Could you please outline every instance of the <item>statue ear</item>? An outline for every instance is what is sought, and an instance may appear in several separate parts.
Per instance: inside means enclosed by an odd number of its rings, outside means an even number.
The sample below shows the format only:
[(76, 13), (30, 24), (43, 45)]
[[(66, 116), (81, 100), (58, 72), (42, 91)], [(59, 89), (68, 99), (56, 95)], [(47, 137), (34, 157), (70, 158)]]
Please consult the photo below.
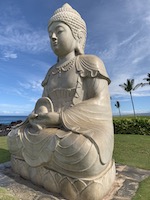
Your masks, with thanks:
[(83, 42), (84, 36), (83, 32), (79, 29), (77, 32), (77, 39), (80, 44), (84, 43)]
[(84, 54), (83, 44), (84, 36), (83, 32), (80, 30), (78, 30), (76, 36), (77, 36), (76, 39), (77, 43), (76, 52), (76, 54), (80, 55), (78, 54)]

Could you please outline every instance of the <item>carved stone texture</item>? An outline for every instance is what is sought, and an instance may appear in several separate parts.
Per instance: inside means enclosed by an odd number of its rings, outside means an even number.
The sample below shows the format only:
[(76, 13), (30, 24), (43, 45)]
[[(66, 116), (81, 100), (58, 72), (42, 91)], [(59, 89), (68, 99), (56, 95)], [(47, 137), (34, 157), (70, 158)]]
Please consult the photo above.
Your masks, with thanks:
[(34, 183), (45, 187), (48, 191), (60, 193), (67, 199), (74, 200), (100, 200), (108, 193), (115, 179), (115, 166), (112, 157), (114, 142), (112, 115), (110, 103), (110, 98), (108, 90), (108, 85), (110, 81), (103, 63), (97, 56), (84, 54), (84, 49), (86, 38), (86, 25), (80, 14), (69, 5), (65, 4), (62, 8), (57, 9), (54, 14), (50, 19), (48, 25), (48, 30), (52, 49), (58, 58), (58, 62), (49, 69), (42, 84), (43, 88), (43, 95), (37, 102), (33, 111), (28, 117), (26, 121), (13, 129), (8, 135), (8, 141), (9, 149), (12, 155), (12, 169), (25, 178), (30, 180)]
[[(61, 193), (66, 199), (75, 200), (85, 200), (83, 199), (90, 200), (94, 200), (101, 199), (106, 195), (113, 183), (115, 178), (115, 166), (114, 162), (110, 163), (110, 164), (104, 171), (100, 176), (92, 180), (76, 178), (72, 178), (68, 176), (66, 176), (55, 171), (49, 170), (42, 166), (38, 167), (32, 167), (28, 165), (25, 161), (18, 159), (12, 156), (11, 161), (12, 167), (15, 172), (20, 174), (24, 179), (30, 180), (37, 185), (41, 185), (42, 186), (47, 190), (51, 192), (57, 193)], [(111, 176), (113, 175), (114, 177)]]

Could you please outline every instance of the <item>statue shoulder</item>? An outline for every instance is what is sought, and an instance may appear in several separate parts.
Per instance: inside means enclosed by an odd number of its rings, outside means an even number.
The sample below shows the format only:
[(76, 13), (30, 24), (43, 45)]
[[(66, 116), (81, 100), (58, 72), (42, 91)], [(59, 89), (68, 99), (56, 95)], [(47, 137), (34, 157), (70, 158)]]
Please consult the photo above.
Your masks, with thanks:
[(80, 60), (83, 60), (87, 62), (85, 63), (91, 64), (91, 67), (95, 67), (95, 69), (98, 69), (100, 65), (104, 65), (102, 60), (97, 56), (93, 55), (87, 55), (89, 54), (85, 55), (82, 55), (78, 56)]
[(100, 58), (94, 55), (79, 55), (77, 58), (76, 66), (77, 70), (79, 73), (81, 77), (97, 77), (105, 79), (110, 83), (110, 79), (109, 78), (103, 62)]

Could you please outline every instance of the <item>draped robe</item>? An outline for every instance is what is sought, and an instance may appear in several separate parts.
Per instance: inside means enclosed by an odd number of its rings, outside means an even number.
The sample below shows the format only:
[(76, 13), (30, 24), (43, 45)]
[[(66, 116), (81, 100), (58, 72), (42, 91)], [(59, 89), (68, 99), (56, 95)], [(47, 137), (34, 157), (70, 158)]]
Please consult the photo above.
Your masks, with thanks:
[(8, 141), (10, 152), (15, 156), (26, 161), (31, 167), (43, 166), (68, 176), (73, 177), (93, 179), (101, 174), (107, 167), (111, 161), (112, 157), (114, 139), (113, 136), (113, 130), (112, 117), (108, 87), (110, 81), (103, 63), (98, 57), (91, 55), (80, 55), (75, 58), (74, 67), (66, 71), (62, 71), (63, 83), (57, 84), (61, 79), (59, 79), (55, 66), (51, 67), (42, 83), (44, 89), (42, 97), (48, 97), (52, 102), (54, 107), (54, 111), (59, 113), (61, 118), (61, 125), (58, 127), (42, 129), (36, 133), (30, 132), (30, 125), (28, 122), (19, 127), (12, 130), (8, 136)]

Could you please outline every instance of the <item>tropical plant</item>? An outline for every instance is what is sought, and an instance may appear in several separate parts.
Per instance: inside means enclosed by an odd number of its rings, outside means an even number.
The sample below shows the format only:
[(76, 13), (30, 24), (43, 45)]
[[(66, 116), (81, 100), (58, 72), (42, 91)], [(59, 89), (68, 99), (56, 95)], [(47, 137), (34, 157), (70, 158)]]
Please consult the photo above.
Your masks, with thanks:
[(150, 85), (150, 73), (148, 73), (147, 76), (147, 78), (142, 79), (148, 82), (145, 83), (142, 83), (142, 86), (149, 85)]
[(136, 90), (138, 87), (142, 86), (142, 83), (140, 83), (134, 86), (134, 79), (127, 79), (127, 82), (123, 84), (118, 85), (121, 87), (122, 87), (125, 91), (130, 93), (131, 101), (133, 109), (134, 117), (135, 115), (135, 111), (133, 99), (132, 95), (132, 91)]
[(113, 119), (114, 129), (114, 133), (117, 134), (128, 134), (145, 135), (149, 135), (150, 137), (150, 119), (146, 118), (138, 118), (140, 117), (136, 118), (132, 117), (133, 118), (126, 118), (122, 117), (120, 118), (118, 117)]
[(120, 102), (118, 101), (117, 100), (115, 105), (117, 109), (118, 107), (120, 117), (121, 115), (120, 106)]

